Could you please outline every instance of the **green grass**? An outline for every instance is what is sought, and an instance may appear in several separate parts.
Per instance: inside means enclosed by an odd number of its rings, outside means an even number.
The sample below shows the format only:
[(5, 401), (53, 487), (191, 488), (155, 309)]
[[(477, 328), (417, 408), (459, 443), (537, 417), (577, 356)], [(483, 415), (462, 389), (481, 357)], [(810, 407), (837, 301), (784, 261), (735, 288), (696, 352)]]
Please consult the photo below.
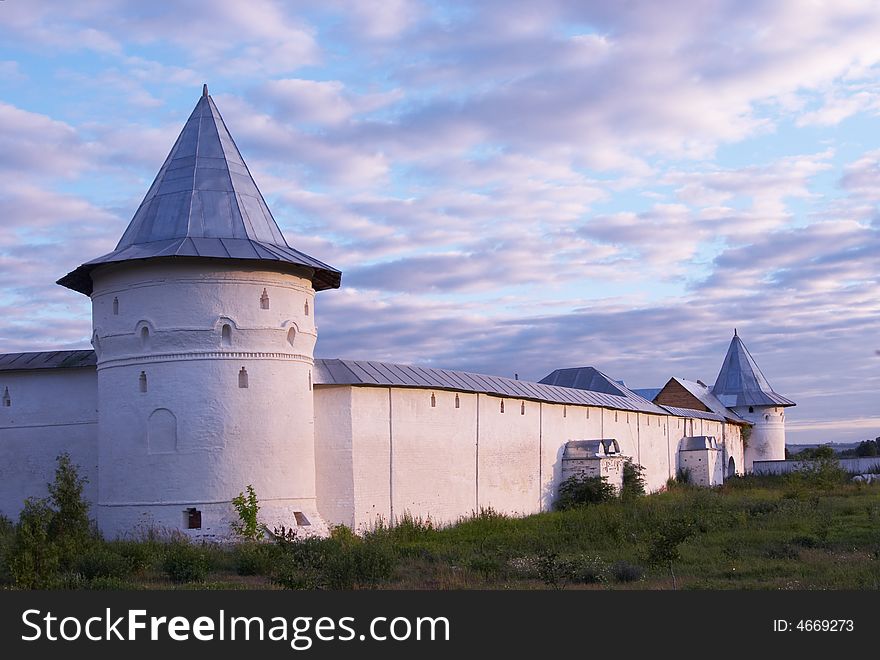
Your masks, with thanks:
[[(670, 555), (678, 589), (880, 589), (880, 486), (763, 476), (734, 479), (722, 487), (709, 490), (680, 485), (662, 493), (517, 518), (486, 511), (444, 529), (407, 517), (394, 527), (380, 525), (358, 538), (340, 529), (329, 539), (302, 544), (243, 545), (236, 547), (198, 546), (191, 551), (157, 540), (102, 542), (81, 560), (78, 574), (62, 576), (58, 586), (72, 588), (179, 589), (332, 588), (429, 589), (671, 589)], [(664, 560), (656, 565), (649, 560), (672, 529), (686, 530), (685, 540), (663, 554)], [(169, 569), (197, 557), (199, 569), (169, 574)], [(0, 547), (7, 560), (11, 543), (0, 537)], [(10, 589), (9, 571), (0, 565), (0, 575)], [(10, 534), (6, 525), (0, 536)]]

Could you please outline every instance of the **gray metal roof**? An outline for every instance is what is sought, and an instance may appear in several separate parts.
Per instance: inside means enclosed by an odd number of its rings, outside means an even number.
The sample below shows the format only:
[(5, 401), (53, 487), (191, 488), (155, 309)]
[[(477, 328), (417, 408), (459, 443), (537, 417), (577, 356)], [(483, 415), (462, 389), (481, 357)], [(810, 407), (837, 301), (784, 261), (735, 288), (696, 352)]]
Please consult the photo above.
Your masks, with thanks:
[(19, 371), (60, 368), (96, 367), (96, 358), (94, 350), (67, 350), (65, 351), (31, 352), (0, 354), (0, 371)]
[(717, 437), (713, 436), (693, 436), (691, 437), (685, 437), (681, 447), (681, 451), (701, 450), (710, 449), (718, 449)]
[(711, 393), (726, 407), (758, 405), (770, 405), (783, 407), (796, 405), (794, 402), (775, 392), (736, 332), (735, 332), (717, 379)]
[(619, 396), (626, 396), (625, 392), (626, 388), (621, 382), (612, 379), (593, 367), (572, 368), (556, 369), (542, 379), (539, 383), (592, 391)]
[(58, 281), (62, 285), (88, 295), (92, 292), (91, 271), (100, 264), (165, 257), (192, 257), (257, 261), (303, 266), (312, 270), (312, 282), (316, 290), (338, 288), (342, 279), (339, 271), (289, 246), (271, 214), (220, 114), (205, 87), (199, 100), (142, 202), (114, 251), (82, 265)]
[(664, 415), (668, 414), (664, 409), (623, 388), (620, 394), (613, 394), (466, 372), (379, 362), (332, 359), (320, 359), (316, 361), (315, 385), (389, 386), (466, 391), (555, 403), (591, 406)]
[[(670, 414), (681, 417), (710, 420), (713, 421), (724, 422), (727, 418), (716, 413), (665, 405), (660, 405)], [(743, 419), (738, 421), (743, 424)]]
[(663, 388), (639, 388), (637, 389), (633, 389), (631, 390), (640, 396), (652, 402)]
[(595, 458), (620, 454), (620, 449), (617, 440), (611, 439), (577, 440), (568, 441), (565, 446), (562, 458), (569, 459)]

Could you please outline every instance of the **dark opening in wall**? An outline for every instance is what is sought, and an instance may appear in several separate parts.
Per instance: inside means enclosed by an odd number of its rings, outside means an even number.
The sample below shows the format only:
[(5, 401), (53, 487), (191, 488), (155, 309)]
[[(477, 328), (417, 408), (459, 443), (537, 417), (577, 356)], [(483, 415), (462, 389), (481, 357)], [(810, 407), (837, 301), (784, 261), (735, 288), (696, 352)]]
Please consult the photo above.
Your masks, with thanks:
[(2, 403), (3, 407), (11, 407), (11, 399), (8, 388), (7, 386), (4, 390), (2, 399)]
[(565, 405), (563, 408), (563, 417), (566, 418), (567, 416), (567, 408)]
[(500, 412), (503, 413), (505, 412), (504, 401), (502, 400), (500, 404)]
[(751, 405), (748, 410), (749, 413), (753, 413), (754, 411), (754, 409)]
[(521, 415), (525, 415), (525, 405), (523, 401), (521, 404)]
[(305, 316), (309, 316), (310, 312), (309, 305), (309, 303), (307, 299), (304, 304), (304, 312)]
[(231, 331), (232, 329), (230, 324), (223, 324), (221, 330), (221, 346), (231, 346)]
[(454, 407), (457, 409), (460, 408), (460, 399), (458, 394), (456, 394), (455, 397), (454, 403)]
[(143, 349), (148, 349), (150, 344), (150, 333), (148, 327), (145, 326), (141, 328), (140, 333), (141, 345)]
[(187, 508), (184, 513), (184, 521), (187, 529), (202, 529), (202, 512), (195, 508)]
[(312, 374), (311, 369), (308, 374), (308, 385), (310, 392), (312, 389)]
[(269, 298), (266, 287), (264, 288), (261, 295), (260, 300), (260, 308), (264, 310), (269, 310)]
[(244, 366), (242, 366), (239, 373), (238, 378), (238, 382), (239, 388), (248, 388), (249, 386), (248, 378), (248, 374)]
[(295, 511), (294, 514), (295, 519), (298, 526), (310, 526), (310, 522), (303, 512)]
[(432, 393), (431, 396), (431, 406), (432, 408), (436, 407), (436, 397), (434, 393)]
[(294, 345), (296, 334), (296, 329), (292, 327), (288, 329), (287, 336), (287, 341), (291, 346), (295, 346)]
[(118, 315), (119, 313), (119, 302), (118, 297), (114, 297), (112, 305), (113, 313), (113, 315)]
[(147, 392), (147, 376), (144, 371), (141, 371), (139, 377), (139, 391), (143, 393)]

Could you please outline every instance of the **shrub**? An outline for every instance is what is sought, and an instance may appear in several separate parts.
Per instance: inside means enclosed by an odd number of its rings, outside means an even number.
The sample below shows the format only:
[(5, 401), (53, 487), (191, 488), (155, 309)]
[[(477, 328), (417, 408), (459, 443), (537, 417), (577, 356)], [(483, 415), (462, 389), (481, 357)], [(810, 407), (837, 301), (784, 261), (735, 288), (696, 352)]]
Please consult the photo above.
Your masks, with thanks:
[(168, 544), (166, 548), (163, 568), (168, 579), (177, 584), (193, 582), (203, 582), (207, 576), (209, 565), (207, 554), (204, 549), (194, 546), (187, 542), (178, 540)]
[(607, 578), (606, 572), (607, 568), (600, 558), (601, 557), (582, 555), (574, 560), (573, 581), (578, 583), (587, 584), (592, 584), (605, 582)]
[(233, 531), (244, 540), (252, 541), (256, 541), (264, 536), (264, 529), (259, 525), (258, 518), (258, 514), (260, 507), (253, 486), (249, 484), (246, 488), (247, 494), (240, 493), (231, 501), (239, 516), (239, 521), (231, 524)]
[(627, 458), (623, 464), (622, 485), (620, 496), (624, 499), (634, 497), (646, 495), (646, 486), (644, 476), (645, 467), (633, 462), (631, 458)]
[(692, 473), (690, 468), (685, 467), (683, 468), (679, 468), (676, 475), (675, 481), (677, 485), (687, 484), (691, 484), (692, 480)]
[(621, 560), (615, 562), (610, 566), (609, 571), (616, 581), (622, 583), (627, 583), (641, 580), (645, 573), (644, 568), (638, 565), (630, 563), (626, 561)]
[(570, 559), (562, 558), (554, 551), (545, 551), (537, 556), (536, 563), (537, 574), (544, 583), (554, 589), (562, 590), (568, 582), (574, 579), (576, 571), (575, 564)]
[(79, 556), (74, 564), (74, 571), (79, 574), (85, 579), (91, 581), (97, 578), (109, 578), (122, 579), (128, 577), (133, 571), (133, 564), (131, 560), (116, 552), (104, 545), (96, 545)]
[(555, 504), (556, 510), (566, 510), (586, 505), (599, 503), (611, 500), (616, 497), (615, 489), (605, 477), (587, 477), (574, 475), (562, 482), (559, 488), (559, 495)]
[(233, 561), (237, 574), (242, 576), (257, 575), (270, 575), (282, 552), (278, 546), (264, 543), (246, 542), (236, 546), (233, 557)]
[(48, 500), (28, 498), (24, 503), (24, 507), (20, 514), (11, 555), (10, 568), (15, 583), (18, 587), (26, 589), (49, 589), (57, 583), (60, 564), (58, 547), (51, 539), (50, 528), (54, 512), (49, 505)]
[(58, 456), (54, 482), (48, 485), (50, 500), (55, 510), (49, 525), (49, 536), (58, 546), (62, 567), (67, 568), (71, 567), (78, 557), (97, 536), (88, 517), (89, 505), (82, 497), (83, 488), (88, 480), (79, 475), (68, 454), (64, 453)]

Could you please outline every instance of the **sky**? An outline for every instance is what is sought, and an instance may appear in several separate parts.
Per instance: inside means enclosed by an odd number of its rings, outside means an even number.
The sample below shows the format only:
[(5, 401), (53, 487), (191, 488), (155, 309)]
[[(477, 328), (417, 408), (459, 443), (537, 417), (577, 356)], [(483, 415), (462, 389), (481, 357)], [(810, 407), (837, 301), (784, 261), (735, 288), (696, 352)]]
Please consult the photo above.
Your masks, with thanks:
[(358, 0), (146, 3), (134, 0), (3, 0), (0, 11), (0, 352), (89, 348), (89, 299), (53, 283), (76, 265), (113, 250), (206, 84), (289, 244), (343, 271), (342, 289), (317, 294), (318, 356), (403, 362), (537, 380), (556, 368), (592, 365), (633, 387), (660, 387), (673, 375), (713, 384), (735, 327), (776, 391), (799, 403), (787, 413), (788, 443), (848, 442), (880, 436), (880, 9), (875, 2), (668, 0), (663, 2)]

